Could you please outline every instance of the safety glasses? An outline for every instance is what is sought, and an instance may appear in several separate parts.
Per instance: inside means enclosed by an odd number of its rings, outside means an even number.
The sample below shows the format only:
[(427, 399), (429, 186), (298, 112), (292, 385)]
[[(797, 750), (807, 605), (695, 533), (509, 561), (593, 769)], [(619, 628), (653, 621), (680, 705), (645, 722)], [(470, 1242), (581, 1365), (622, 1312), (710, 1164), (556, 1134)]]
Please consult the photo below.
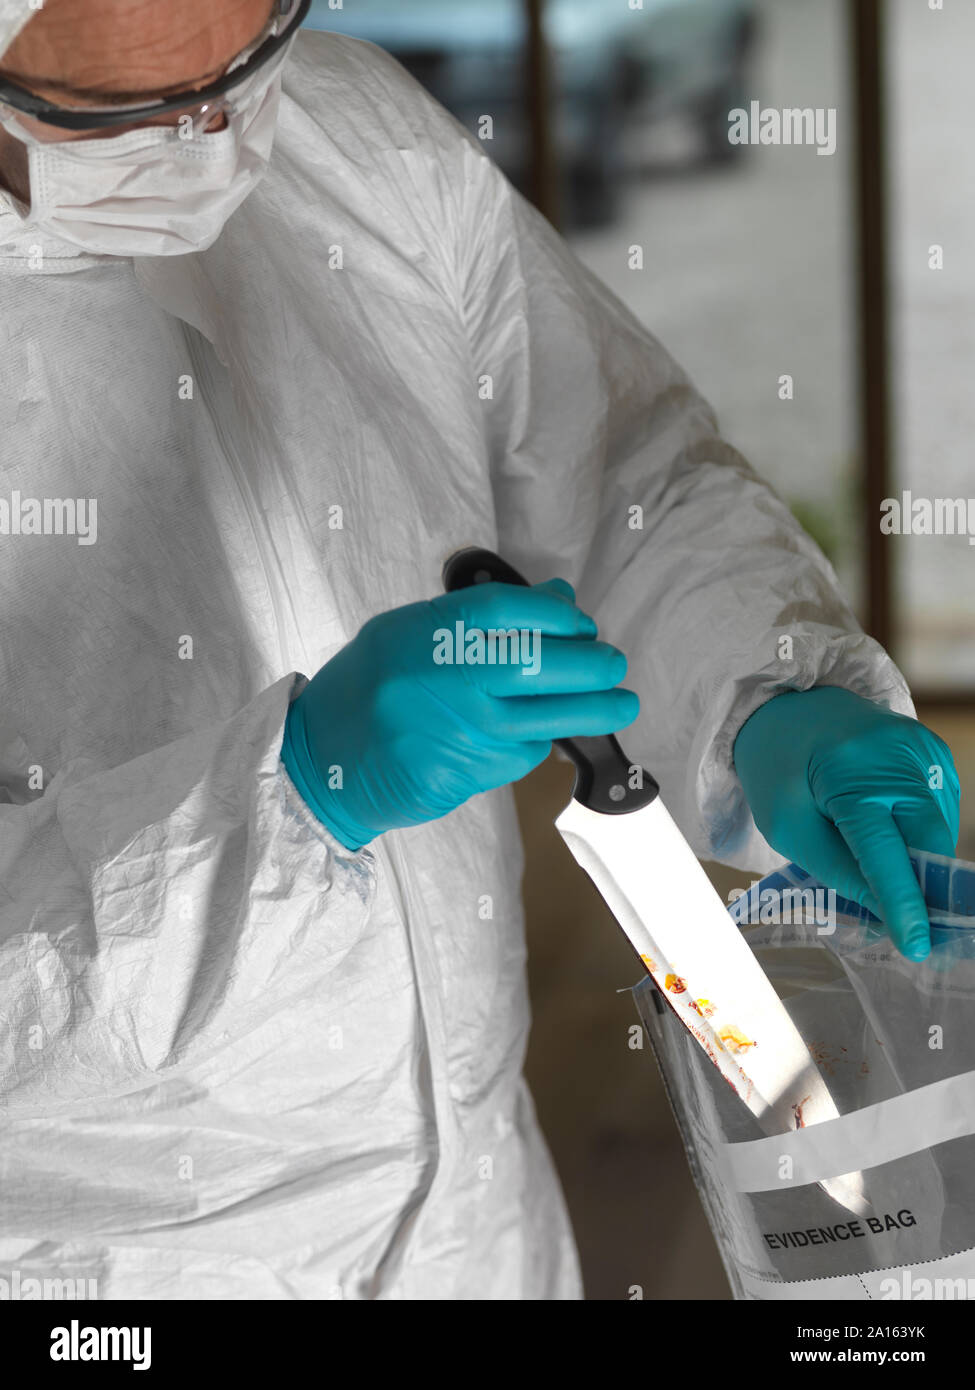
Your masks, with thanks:
[(96, 132), (117, 127), (132, 127), (188, 117), (197, 133), (209, 128), (217, 118), (245, 108), (256, 96), (264, 93), (285, 62), (293, 37), (310, 10), (311, 0), (274, 0), (270, 19), (252, 44), (234, 58), (219, 78), (201, 88), (185, 90), (153, 99), (107, 104), (54, 104), (0, 74), (0, 106), (60, 130)]

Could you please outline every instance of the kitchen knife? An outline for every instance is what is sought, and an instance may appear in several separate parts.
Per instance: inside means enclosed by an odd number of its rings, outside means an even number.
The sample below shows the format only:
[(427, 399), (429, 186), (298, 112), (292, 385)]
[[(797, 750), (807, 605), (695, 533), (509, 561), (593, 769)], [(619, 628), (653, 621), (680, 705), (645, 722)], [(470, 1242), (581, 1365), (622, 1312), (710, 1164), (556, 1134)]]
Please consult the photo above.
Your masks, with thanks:
[[(578, 863), (588, 873), (664, 998), (769, 1136), (837, 1118), (839, 1113), (803, 1039), (687, 842), (665, 808), (652, 775), (629, 760), (614, 735), (555, 740), (576, 767), (576, 778), (571, 801), (555, 824)], [(473, 547), (453, 554), (444, 566), (443, 583), (450, 592), (488, 581), (526, 585), (521, 575), (491, 551)], [(862, 1215), (870, 1209), (860, 1172), (823, 1180), (821, 1188), (851, 1212)]]

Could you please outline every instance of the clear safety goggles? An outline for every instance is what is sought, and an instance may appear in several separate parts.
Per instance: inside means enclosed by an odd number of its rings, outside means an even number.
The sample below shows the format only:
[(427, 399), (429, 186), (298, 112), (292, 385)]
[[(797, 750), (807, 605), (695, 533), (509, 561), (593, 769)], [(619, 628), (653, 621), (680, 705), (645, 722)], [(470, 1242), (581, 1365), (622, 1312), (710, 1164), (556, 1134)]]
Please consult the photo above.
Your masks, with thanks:
[(236, 56), (218, 78), (199, 88), (188, 88), (161, 96), (132, 98), (131, 94), (105, 103), (57, 103), (47, 100), (0, 72), (0, 113), (25, 116), (59, 130), (97, 135), (147, 125), (192, 123), (194, 133), (201, 134), (222, 117), (241, 111), (265, 93), (285, 63), (293, 38), (310, 10), (311, 0), (273, 0), (270, 17), (258, 37), (242, 52)]

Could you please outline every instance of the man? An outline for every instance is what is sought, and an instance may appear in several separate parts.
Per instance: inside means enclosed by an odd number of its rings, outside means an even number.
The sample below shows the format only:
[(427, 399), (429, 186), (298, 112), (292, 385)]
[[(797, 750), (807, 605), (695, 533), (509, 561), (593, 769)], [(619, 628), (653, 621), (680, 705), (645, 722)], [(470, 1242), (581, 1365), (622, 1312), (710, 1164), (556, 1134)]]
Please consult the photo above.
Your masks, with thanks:
[[(4, 1030), (0, 1267), (98, 1279), (100, 1297), (542, 1299), (580, 1296), (567, 1216), (520, 1071), (528, 1025), (519, 883), (522, 859), (510, 790), (498, 790), (544, 758), (555, 736), (626, 728), (626, 751), (657, 775), (670, 808), (699, 853), (755, 869), (775, 862), (742, 792), (775, 848), (880, 910), (905, 953), (923, 957), (928, 926), (904, 841), (950, 854), (957, 832), (957, 786), (948, 749), (914, 721), (904, 680), (844, 607), (827, 564), (778, 501), (719, 436), (708, 408), (662, 349), (511, 188), (479, 148), (389, 57), (367, 44), (293, 31), (304, 6), (248, 1), (89, 0), (0, 0), (0, 269), (3, 465), (9, 524), (0, 551), (3, 716), (0, 1007)], [(434, 633), (458, 621), (541, 633), (541, 676), (434, 663)], [(495, 547), (540, 584), (438, 597), (443, 559), (471, 542)]]

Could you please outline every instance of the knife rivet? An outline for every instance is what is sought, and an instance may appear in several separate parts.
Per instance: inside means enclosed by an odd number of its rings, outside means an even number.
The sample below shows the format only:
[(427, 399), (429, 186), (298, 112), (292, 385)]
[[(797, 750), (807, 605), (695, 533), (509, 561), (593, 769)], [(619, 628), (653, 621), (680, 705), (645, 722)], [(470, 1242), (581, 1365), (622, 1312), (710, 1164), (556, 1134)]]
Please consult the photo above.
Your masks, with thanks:
[(620, 784), (615, 784), (609, 790), (609, 795), (611, 800), (615, 802), (621, 801), (625, 798), (626, 792), (624, 787)]

